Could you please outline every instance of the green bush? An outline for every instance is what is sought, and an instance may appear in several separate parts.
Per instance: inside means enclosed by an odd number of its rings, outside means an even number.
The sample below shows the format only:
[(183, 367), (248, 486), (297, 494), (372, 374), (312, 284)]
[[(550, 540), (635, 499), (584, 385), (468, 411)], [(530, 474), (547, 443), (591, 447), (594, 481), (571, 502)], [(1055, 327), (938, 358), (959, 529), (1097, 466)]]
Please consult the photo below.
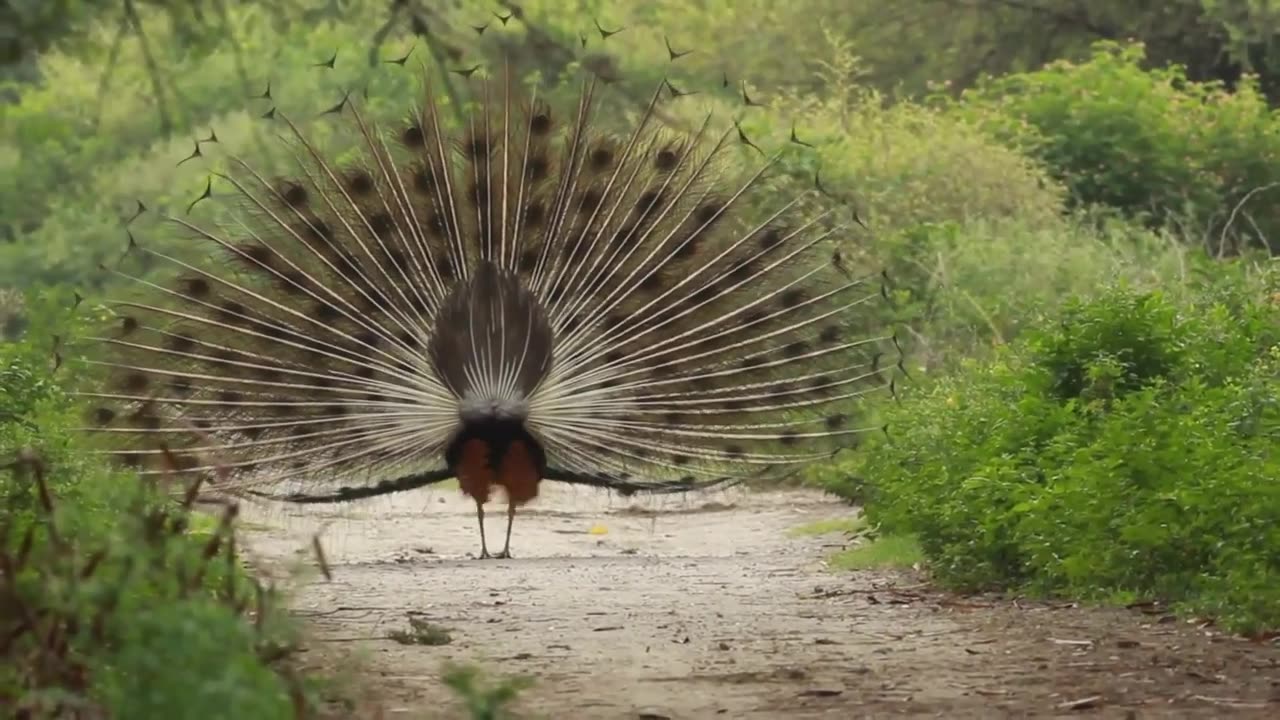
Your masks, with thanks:
[[(1132, 255), (1135, 248), (1115, 246), (1064, 217), (1064, 190), (1024, 154), (996, 142), (970, 122), (914, 102), (887, 103), (881, 94), (856, 82), (857, 60), (841, 41), (827, 36), (828, 47), (813, 53), (828, 93), (817, 95), (781, 90), (768, 100), (766, 111), (745, 114), (740, 126), (770, 151), (781, 146), (780, 173), (771, 181), (781, 197), (809, 192), (817, 175), (826, 191), (845, 205), (837, 219), (848, 222), (851, 210), (869, 227), (865, 231), (850, 223), (842, 251), (854, 268), (886, 268), (897, 308), (887, 315), (857, 315), (852, 333), (881, 332), (887, 322), (909, 322), (916, 334), (902, 339), (920, 361), (929, 365), (1007, 337), (1037, 299), (1047, 300), (1064, 285), (1083, 285), (1087, 274), (1117, 267), (1119, 257)], [(797, 136), (817, 147), (815, 153), (788, 143), (794, 125)], [(1016, 301), (1010, 289), (1025, 291)]]
[(1149, 598), (1177, 602), (1184, 610), (1215, 616), (1233, 630), (1280, 628), (1280, 456), (1280, 305), (1275, 300), (1276, 273), (1265, 276), (1272, 288), (1240, 279), (1240, 271), (1224, 267), (1221, 278), (1204, 285), (1193, 299), (1177, 300), (1164, 293), (1116, 287), (1091, 300), (1070, 302), (1057, 319), (1029, 332), (989, 362), (966, 361), (962, 370), (909, 393), (899, 406), (884, 410), (889, 432), (823, 475), (835, 490), (867, 499), (867, 516), (885, 532), (917, 536), (939, 580), (964, 589), (1011, 588), (1094, 599)]
[(1053, 311), (1069, 297), (1092, 293), (1101, 284), (1122, 280), (1138, 287), (1165, 287), (1177, 292), (1184, 274), (1218, 271), (1201, 251), (1187, 249), (1174, 238), (1135, 227), (1131, 222), (1113, 221), (1100, 226), (1086, 221), (1028, 222), (1020, 217), (962, 222), (928, 222), (876, 240), (873, 250), (891, 275), (896, 321), (902, 323), (902, 339), (911, 367), (927, 373), (948, 369), (964, 357), (981, 357), (1016, 338), (1042, 314)]
[(813, 188), (815, 174), (820, 173), (823, 186), (851, 201), (880, 240), (924, 224), (961, 223), (977, 220), (993, 223), (1016, 218), (1026, 228), (1061, 228), (1065, 193), (1037, 164), (1017, 150), (996, 142), (967, 120), (912, 102), (889, 103), (882, 94), (857, 82), (859, 62), (845, 42), (828, 35), (826, 46), (812, 52), (813, 61), (820, 64), (826, 92), (821, 95), (783, 90), (768, 100), (769, 112), (747, 114), (741, 123), (751, 137), (787, 142), (793, 125), (801, 138), (817, 146), (819, 153), (798, 151), (784, 157), (783, 167), (797, 182), (795, 189)]
[(0, 633), (0, 704), (28, 717), (97, 716), (139, 718), (292, 718), (298, 702), (312, 702), (313, 689), (292, 680), (289, 667), (296, 635), (274, 591), (262, 588), (243, 568), (235, 551), (233, 514), (219, 518), (199, 513), (128, 474), (111, 470), (84, 449), (76, 427), (83, 424), (70, 379), (83, 375), (84, 367), (74, 355), (62, 349), (62, 367), (54, 374), (50, 335), (74, 332), (66, 293), (29, 302), (33, 331), (25, 343), (0, 343)]
[(1144, 46), (1106, 42), (1098, 44), (1090, 60), (1079, 64), (1060, 60), (1041, 70), (989, 79), (965, 94), (953, 109), (1042, 160), (1051, 172), (1068, 186), (1077, 202), (1114, 207), (1159, 222), (1186, 222), (1185, 234), (1219, 252), (1233, 251), (1238, 240), (1280, 254), (1280, 207), (1272, 197), (1255, 193), (1280, 191), (1280, 118), (1248, 78), (1231, 92), (1216, 83), (1189, 82), (1180, 66), (1144, 70)]

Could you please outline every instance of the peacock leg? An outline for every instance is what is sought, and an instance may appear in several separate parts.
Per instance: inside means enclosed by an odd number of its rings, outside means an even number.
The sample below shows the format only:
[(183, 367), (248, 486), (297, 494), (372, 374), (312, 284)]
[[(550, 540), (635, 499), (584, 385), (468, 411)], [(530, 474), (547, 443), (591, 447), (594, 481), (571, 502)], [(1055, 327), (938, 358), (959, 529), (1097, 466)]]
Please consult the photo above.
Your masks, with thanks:
[(508, 520), (506, 532), (506, 537), (503, 549), (494, 557), (499, 558), (511, 558), (510, 548), (510, 544), (513, 522), (516, 511), (516, 505), (510, 504), (507, 511)]
[(477, 559), (488, 559), (492, 558), (487, 549), (485, 535), (484, 516), (483, 503), (477, 499), (476, 503), (478, 523), (479, 527), (481, 543), (481, 552)]

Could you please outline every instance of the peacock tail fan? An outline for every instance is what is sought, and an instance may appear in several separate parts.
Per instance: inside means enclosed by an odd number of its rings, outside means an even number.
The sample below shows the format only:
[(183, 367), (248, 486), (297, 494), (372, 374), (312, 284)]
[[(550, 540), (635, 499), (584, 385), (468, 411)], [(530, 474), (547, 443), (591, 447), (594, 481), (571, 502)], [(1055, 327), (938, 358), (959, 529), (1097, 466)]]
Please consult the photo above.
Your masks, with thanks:
[[(395, 121), (377, 121), (352, 93), (324, 117), (323, 128), (348, 142), (346, 152), (330, 152), (281, 111), (263, 119), (288, 147), (295, 171), (284, 176), (258, 167), (253, 158), (222, 154), (197, 207), (216, 205), (217, 213), (163, 212), (153, 232), (131, 225), (127, 255), (104, 271), (115, 277), (110, 323), (93, 335), (89, 361), (104, 378), (90, 390), (87, 426), (114, 460), (147, 476), (209, 477), (221, 490), (313, 502), (352, 499), (424, 486), (456, 475), (461, 438), (480, 436), (530, 447), (541, 479), (633, 492), (678, 492), (784, 475), (856, 443), (868, 431), (859, 399), (891, 387), (900, 356), (891, 332), (866, 333), (886, 298), (879, 271), (855, 272), (849, 265), (859, 223), (818, 184), (780, 178), (786, 159), (818, 152), (791, 134), (770, 151), (732, 118), (681, 115), (687, 94), (663, 79), (631, 106), (608, 96), (619, 84), (584, 62), (574, 95), (544, 90), (498, 49), (488, 66), (447, 75), (423, 69), (423, 91)], [(462, 103), (441, 90), (445, 76)], [(413, 72), (403, 62), (385, 72)], [(219, 152), (204, 144), (203, 161)]]

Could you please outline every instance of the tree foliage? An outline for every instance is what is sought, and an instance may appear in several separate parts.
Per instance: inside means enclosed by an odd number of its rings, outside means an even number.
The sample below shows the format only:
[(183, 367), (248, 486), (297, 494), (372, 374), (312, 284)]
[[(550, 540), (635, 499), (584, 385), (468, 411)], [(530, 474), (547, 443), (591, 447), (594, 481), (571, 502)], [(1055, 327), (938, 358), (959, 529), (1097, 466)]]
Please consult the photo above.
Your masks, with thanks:
[(1185, 66), (1190, 80), (1220, 80), (1233, 87), (1246, 72), (1260, 75), (1264, 91), (1274, 99), (1280, 96), (1280, 6), (1266, 0), (1063, 0), (903, 0), (893, 3), (855, 2), (841, 15), (841, 25), (871, 67), (871, 79), (877, 84), (918, 94), (932, 83), (962, 90), (984, 75), (1033, 70), (1057, 59), (1081, 59), (1098, 40), (1118, 42), (1137, 41), (1146, 45), (1151, 66), (1177, 63)]
[(1270, 107), (1250, 78), (1231, 92), (1220, 81), (1200, 82), (1189, 79), (1183, 68), (1175, 65), (1144, 71), (1144, 47), (1100, 41), (1086, 62), (1055, 61), (1041, 70), (991, 79), (968, 91), (954, 108), (995, 132), (1004, 142), (1018, 146), (1041, 160), (1081, 203), (1118, 209), (1156, 224), (1182, 224), (1182, 236), (1220, 256), (1251, 246), (1280, 255), (1280, 212), (1272, 199), (1280, 183), (1280, 112)]
[(258, 5), (271, 10), (281, 22), (304, 13), (303, 0), (217, 0), (207, 3), (184, 0), (0, 0), (0, 65), (12, 65), (27, 62), (36, 54), (51, 49), (73, 50), (82, 49), (97, 42), (96, 28), (105, 25), (117, 26), (121, 32), (140, 32), (139, 15), (151, 12), (163, 12), (175, 30), (175, 39), (196, 53), (207, 52), (210, 47), (226, 39), (228, 11), (238, 6)]

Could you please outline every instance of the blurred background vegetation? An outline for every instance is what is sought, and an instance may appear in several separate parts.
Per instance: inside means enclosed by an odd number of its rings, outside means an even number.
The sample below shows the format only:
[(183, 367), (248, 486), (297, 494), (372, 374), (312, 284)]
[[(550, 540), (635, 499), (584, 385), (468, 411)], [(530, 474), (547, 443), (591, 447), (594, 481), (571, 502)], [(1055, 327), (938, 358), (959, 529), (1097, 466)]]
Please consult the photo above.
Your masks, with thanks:
[[(178, 163), (216, 134), (219, 149), (270, 164), (283, 158), (266, 115), (273, 107), (298, 119), (317, 137), (333, 136), (332, 120), (312, 117), (353, 91), (381, 117), (403, 116), (416, 88), (413, 67), (387, 62), (407, 54), (441, 68), (467, 67), (484, 59), (475, 39), (503, 26), (523, 67), (567, 93), (576, 67), (621, 68), (617, 109), (667, 75), (706, 104), (740, 108), (743, 91), (762, 105), (742, 120), (751, 136), (785, 142), (793, 126), (822, 152), (821, 176), (872, 227), (857, 260), (889, 269), (895, 308), (885, 316), (849, 318), (851, 325), (897, 324), (912, 378), (870, 413), (891, 432), (809, 473), (807, 478), (865, 506), (880, 533), (917, 538), (938, 580), (962, 588), (1003, 588), (1105, 600), (1158, 600), (1250, 633), (1280, 628), (1280, 337), (1280, 115), (1280, 7), (1268, 0), (700, 0), (482, 2), (478, 0), (0, 0), (0, 329), (7, 394), (0, 397), (0, 464), (24, 447), (36, 447), (64, 466), (50, 476), (94, 512), (121, 511), (113, 480), (75, 460), (74, 405), (50, 370), (51, 335), (64, 333), (74, 292), (93, 301), (111, 288), (110, 266), (125, 249), (124, 223), (139, 207), (179, 212), (205, 189), (210, 164)], [(290, 713), (289, 684), (257, 671), (262, 639), (249, 635), (235, 647), (271, 715)], [(151, 579), (141, 596), (166, 609), (186, 596)], [(780, 183), (809, 184), (819, 166), (794, 158)], [(5, 528), (6, 542), (18, 543), (40, 515), (26, 514)], [(85, 543), (120, 540), (94, 523), (84, 523)], [(122, 697), (106, 669), (97, 702)], [(24, 692), (19, 681), (0, 676), (0, 698)], [(26, 586), (27, 603), (66, 603)], [(675, 48), (697, 50), (672, 64), (663, 37)], [(14, 476), (10, 496), (36, 492)], [(596, 24), (623, 31), (602, 43)]]

